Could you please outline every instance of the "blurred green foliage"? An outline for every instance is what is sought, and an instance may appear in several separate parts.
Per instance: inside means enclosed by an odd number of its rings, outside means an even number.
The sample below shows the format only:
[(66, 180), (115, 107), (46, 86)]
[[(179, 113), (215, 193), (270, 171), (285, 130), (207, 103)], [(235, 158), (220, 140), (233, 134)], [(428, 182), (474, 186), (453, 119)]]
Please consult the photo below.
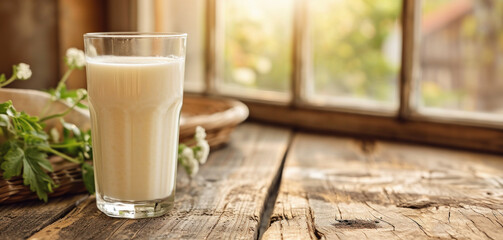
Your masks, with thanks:
[(225, 84), (283, 92), (288, 92), (292, 67), (292, 38), (293, 0), (275, 0), (233, 1), (223, 1), (225, 13), (224, 20), (225, 28), (224, 51), (224, 78)]
[[(310, 59), (301, 59), (305, 62), (312, 63), (308, 68), (304, 92), (309, 97), (339, 97), (370, 100), (396, 106), (398, 102), (398, 82), (401, 59), (401, 32), (400, 19), (402, 0), (304, 0), (307, 5), (308, 21), (306, 25), (309, 36)], [(495, 104), (485, 104), (495, 99), (496, 92), (492, 92), (492, 98), (487, 96), (487, 81), (503, 77), (503, 60), (503, 0), (467, 0), (462, 2), (473, 4), (473, 11), (455, 21), (461, 21), (461, 29), (453, 35), (449, 25), (443, 26), (439, 34), (446, 38), (441, 41), (433, 41), (436, 47), (450, 51), (460, 52), (459, 58), (443, 58), (438, 61), (447, 61), (446, 66), (450, 64), (462, 66), (457, 69), (444, 69), (434, 66), (421, 65), (421, 78), (416, 85), (420, 104), (424, 106), (468, 110), (491, 111)], [(262, 89), (288, 93), (292, 71), (293, 15), (294, 0), (258, 0), (254, 1), (236, 0), (223, 1), (224, 7), (223, 19), (225, 27), (224, 50), (224, 82), (228, 85), (238, 86), (250, 89)], [(459, 5), (462, 1), (458, 0), (424, 0), (421, 7), (423, 20), (431, 14), (443, 9), (449, 12), (453, 6)], [(459, 47), (454, 42), (462, 42)]]
[(400, 60), (401, 36), (398, 23), (401, 9), (401, 0), (376, 1), (368, 0), (337, 1), (333, 0), (318, 0), (316, 1), (309, 1), (312, 19), (311, 30), (314, 59), (314, 94), (318, 94), (369, 99), (385, 102), (396, 102), (397, 96), (397, 82)]
[[(313, 58), (313, 80), (306, 89), (315, 90), (306, 93), (335, 96), (346, 96), (384, 101), (396, 101), (397, 91), (397, 80), (401, 45), (398, 21), (401, 5), (401, 0), (374, 1), (370, 0), (318, 0), (307, 1), (309, 9), (309, 25)], [(284, 92), (288, 90), (292, 67), (292, 52), (293, 0), (271, 1), (260, 0), (258, 1), (225, 1), (225, 10), (224, 81), (229, 84)], [(393, 31), (398, 40), (388, 51), (388, 56), (384, 55), (386, 41), (391, 41)], [(397, 55), (394, 61), (389, 59), (392, 54)]]

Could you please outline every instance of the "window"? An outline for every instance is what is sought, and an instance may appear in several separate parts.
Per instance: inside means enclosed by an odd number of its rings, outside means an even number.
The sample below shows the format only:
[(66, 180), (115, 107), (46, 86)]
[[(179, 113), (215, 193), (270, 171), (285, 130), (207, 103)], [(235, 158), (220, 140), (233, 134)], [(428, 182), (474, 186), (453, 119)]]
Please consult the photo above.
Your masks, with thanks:
[(345, 133), (424, 142), (451, 146), (498, 151), (503, 147), (503, 62), (503, 2), (498, 0), (389, 0), (383, 1), (361, 0), (253, 0), (200, 0), (170, 1), (153, 1), (154, 30), (167, 31), (187, 31), (190, 38), (187, 59), (187, 92), (218, 96), (230, 96), (243, 100), (250, 107), (252, 119), (292, 125), (312, 129), (336, 131)]
[(401, 0), (373, 1), (357, 0), (345, 1), (322, 0), (318, 1), (307, 1), (307, 20), (306, 28), (310, 51), (305, 58), (310, 59), (305, 86), (303, 90), (307, 101), (319, 105), (335, 105), (341, 107), (358, 107), (377, 108), (381, 111), (395, 112), (398, 108), (398, 81), (400, 66), (401, 42), (401, 28), (399, 19), (401, 8)]
[(419, 77), (419, 85), (417, 89), (419, 97), (418, 105), (420, 113), (440, 116), (447, 114), (460, 118), (484, 120), (502, 123), (503, 119), (503, 26), (502, 18), (503, 14), (503, 2), (496, 0), (489, 1), (449, 0), (424, 0), (421, 9), (419, 59), (418, 67)]
[(253, 1), (220, 1), (216, 20), (220, 35), (216, 43), (218, 51), (216, 57), (219, 64), (217, 70), (219, 76), (216, 80), (216, 90), (224, 94), (245, 96), (252, 98), (259, 95), (263, 98), (284, 101), (288, 101), (290, 90), (290, 83), (292, 67), (292, 30), (293, 8), (292, 0), (255, 0)]

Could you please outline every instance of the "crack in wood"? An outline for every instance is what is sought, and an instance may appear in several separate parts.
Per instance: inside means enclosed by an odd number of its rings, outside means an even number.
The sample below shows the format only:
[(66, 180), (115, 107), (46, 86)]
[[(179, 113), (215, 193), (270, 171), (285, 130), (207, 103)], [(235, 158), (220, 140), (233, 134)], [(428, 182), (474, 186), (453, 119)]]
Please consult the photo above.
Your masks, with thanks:
[(449, 225), (451, 222), (450, 220), (451, 216), (451, 207), (449, 207), (448, 214), (448, 219)]
[(261, 239), (263, 234), (267, 229), (273, 222), (273, 218), (272, 214), (276, 204), (276, 200), (278, 196), (285, 163), (289, 152), (292, 145), (294, 132), (289, 136), (287, 145), (278, 170), (269, 189), (265, 200), (263, 209), (262, 214), (259, 220), (258, 226), (259, 226), (257, 234), (256, 239)]
[(118, 227), (112, 231), (113, 232), (109, 235), (110, 236), (105, 239), (108, 239), (106, 240), (111, 239), (112, 236), (120, 229), (121, 229), (121, 227), (127, 222), (125, 221), (121, 222), (120, 222)]
[(419, 228), (426, 236), (431, 237), (424, 229), (422, 225), (417, 222), (417, 221), (408, 216), (405, 216), (404, 214), (404, 216), (414, 222)]
[[(372, 213), (373, 212), (368, 211), (369, 213), (370, 214), (376, 219), (386, 223), (392, 227), (392, 231), (395, 231), (396, 230), (395, 226), (391, 223), (385, 220), (381, 217), (379, 218)], [(379, 213), (384, 216), (387, 216), (383, 214), (378, 211), (374, 208), (372, 207), (367, 203), (365, 203), (368, 207)]]
[(447, 232), (450, 238), (453, 239), (457, 240), (458, 238), (455, 237), (451, 234)]
[(66, 216), (89, 197), (87, 194), (84, 195), (81, 194), (77, 195), (71, 195), (64, 198), (60, 197), (52, 199), (47, 203), (35, 200), (22, 203), (11, 204), (0, 206), (0, 239), (25, 239), (49, 225), (60, 220)]
[(382, 189), (386, 197), (391, 204), (395, 203), (394, 202), (390, 197), (388, 192), (385, 187), (382, 187)]
[(495, 220), (503, 229), (503, 224), (500, 222), (499, 222), (498, 218), (494, 212), (494, 210), (491, 210), (491, 212), (495, 218)]
[(497, 225), (493, 222), (494, 221), (485, 215), (477, 211), (470, 206), (470, 209), (474, 212), (483, 217), (487, 219), (494, 225)]
[(227, 207), (229, 203), (228, 200), (224, 205), (222, 209), (222, 211), (220, 215), (219, 215), (217, 220), (215, 224), (213, 224), (205, 238), (205, 239), (209, 239), (208, 238), (216, 227), (221, 219), (225, 212), (225, 210)]
[(63, 218), (71, 212), (78, 206), (82, 203), (88, 198), (89, 198), (89, 195), (85, 195), (85, 196), (76, 200), (74, 204), (69, 206), (66, 209), (65, 207), (61, 213), (61, 214), (55, 216), (55, 218), (51, 219), (51, 221), (46, 224), (41, 225), (35, 229), (28, 235), (26, 236), (30, 236), (39, 231), (45, 227)]
[[(309, 213), (308, 214), (308, 220), (309, 222), (307, 224), (308, 229), (314, 234), (317, 239), (321, 239), (324, 237), (323, 233), (320, 232), (316, 227), (314, 214), (312, 208), (308, 208)], [(306, 196), (306, 200), (309, 201), (309, 200)]]
[(469, 220), (472, 224), (477, 230), (485, 235), (488, 239), (495, 240), (495, 239), (489, 236), (486, 232), (479, 228), (475, 222), (476, 221), (474, 221), (459, 210), (457, 211), (460, 212), (465, 218), (465, 219)]

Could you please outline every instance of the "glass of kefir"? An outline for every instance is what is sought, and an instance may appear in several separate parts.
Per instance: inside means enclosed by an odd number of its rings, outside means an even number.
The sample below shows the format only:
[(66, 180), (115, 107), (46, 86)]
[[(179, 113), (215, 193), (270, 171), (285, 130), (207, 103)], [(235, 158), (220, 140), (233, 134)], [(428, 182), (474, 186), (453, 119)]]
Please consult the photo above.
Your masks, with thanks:
[(127, 33), (88, 33), (84, 35), (85, 50), (87, 64), (86, 68), (92, 131), (93, 159), (95, 174), (97, 208), (108, 216), (126, 218), (140, 218), (161, 216), (173, 207), (175, 192), (180, 114), (182, 105), (187, 33)]

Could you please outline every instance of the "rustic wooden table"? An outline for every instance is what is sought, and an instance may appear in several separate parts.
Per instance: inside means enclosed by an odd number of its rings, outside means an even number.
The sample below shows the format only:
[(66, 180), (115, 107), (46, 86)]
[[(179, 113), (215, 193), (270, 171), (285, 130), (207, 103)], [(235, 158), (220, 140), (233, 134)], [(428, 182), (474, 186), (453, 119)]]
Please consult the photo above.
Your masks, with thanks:
[(175, 209), (167, 216), (152, 219), (130, 220), (109, 218), (97, 210), (94, 198), (84, 194), (52, 199), (49, 203), (45, 204), (36, 201), (17, 204), (4, 205), (0, 207), (0, 239), (20, 239), (24, 238), (43, 239), (160, 239), (173, 238), (196, 239), (254, 239), (260, 237), (264, 239), (361, 239), (365, 238), (380, 239), (440, 238), (445, 239), (503, 239), (503, 157), (491, 155), (404, 144), (293, 132), (289, 129), (246, 123), (236, 129), (228, 146), (212, 153), (208, 162), (202, 168), (196, 179), (191, 182), (179, 177)]

